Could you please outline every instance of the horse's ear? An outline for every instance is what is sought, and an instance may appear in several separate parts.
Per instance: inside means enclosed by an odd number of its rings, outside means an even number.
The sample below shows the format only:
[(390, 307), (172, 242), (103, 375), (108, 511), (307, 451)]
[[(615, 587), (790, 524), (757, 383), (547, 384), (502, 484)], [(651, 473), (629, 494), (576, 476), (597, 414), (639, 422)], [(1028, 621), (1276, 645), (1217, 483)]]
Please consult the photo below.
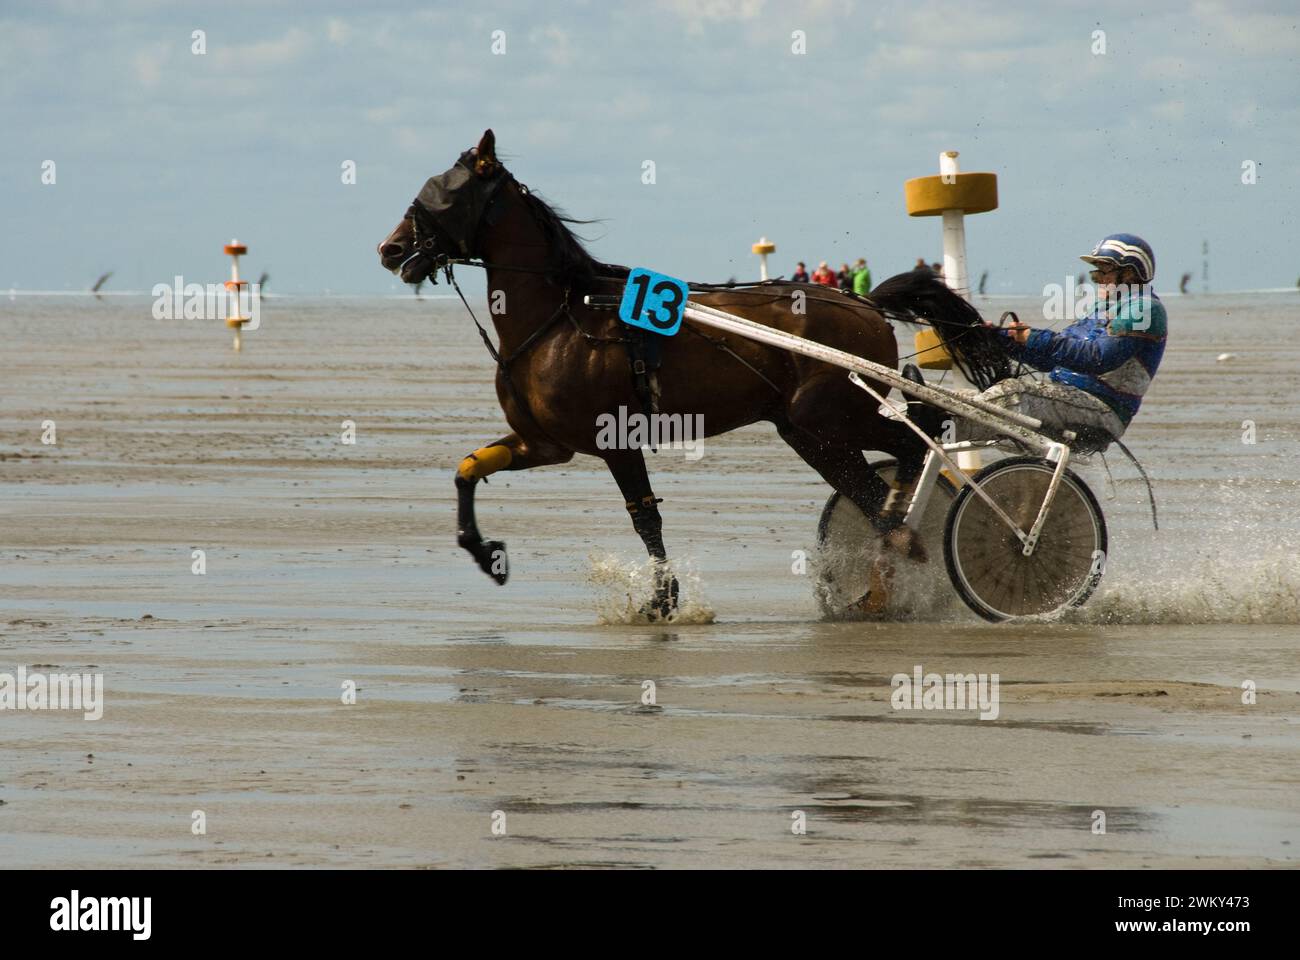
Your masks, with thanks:
[(475, 171), (480, 174), (489, 174), (494, 170), (498, 163), (495, 151), (495, 137), (493, 131), (489, 128), (484, 133), (475, 151), (476, 155)]

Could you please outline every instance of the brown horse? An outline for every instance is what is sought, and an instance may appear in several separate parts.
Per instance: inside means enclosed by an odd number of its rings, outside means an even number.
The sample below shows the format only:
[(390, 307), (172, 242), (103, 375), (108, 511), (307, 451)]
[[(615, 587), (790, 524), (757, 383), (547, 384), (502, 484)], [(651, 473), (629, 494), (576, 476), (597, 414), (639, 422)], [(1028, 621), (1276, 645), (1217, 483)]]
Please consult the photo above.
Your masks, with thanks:
[[(430, 180), (397, 228), (378, 246), (381, 263), (411, 284), (442, 271), (451, 280), (450, 264), (476, 261), (486, 269), (492, 320), (500, 342), (495, 390), (511, 432), (466, 456), (457, 472), (459, 542), (500, 585), (509, 577), (505, 545), (482, 538), (474, 517), (476, 482), (499, 470), (520, 470), (568, 462), (577, 452), (604, 460), (620, 490), (634, 526), (656, 564), (656, 590), (645, 612), (665, 618), (676, 607), (677, 583), (668, 570), (660, 514), (639, 443), (614, 449), (599, 440), (601, 416), (646, 408), (645, 390), (637, 391), (629, 359), (629, 329), (610, 312), (585, 306), (585, 295), (620, 295), (629, 271), (591, 258), (555, 211), (507, 172), (496, 157), (494, 135), (491, 130), (446, 173)], [(880, 416), (867, 394), (851, 385), (842, 369), (741, 338), (702, 330), (687, 319), (676, 336), (657, 339), (662, 354), (654, 402), (657, 413), (702, 416), (707, 437), (760, 421), (771, 421), (784, 441), (834, 488), (858, 506), (898, 554), (924, 560), (919, 542), (900, 520), (904, 503), (869, 466), (863, 451), (882, 451), (899, 459), (898, 477), (906, 486), (918, 475), (926, 448), (904, 425)], [(904, 274), (883, 283), (868, 300), (810, 285), (773, 282), (730, 288), (694, 284), (690, 299), (895, 368), (899, 359), (892, 327), (881, 311), (904, 321), (928, 314), (958, 358), (975, 364), (979, 315), (938, 280), (919, 274)]]

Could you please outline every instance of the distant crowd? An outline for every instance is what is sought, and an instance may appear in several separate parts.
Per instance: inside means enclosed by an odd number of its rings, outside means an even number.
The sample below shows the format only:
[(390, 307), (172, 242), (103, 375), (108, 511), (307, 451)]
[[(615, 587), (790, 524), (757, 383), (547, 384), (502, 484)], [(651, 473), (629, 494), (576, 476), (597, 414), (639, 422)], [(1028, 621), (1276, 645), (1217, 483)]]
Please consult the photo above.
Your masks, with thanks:
[[(847, 263), (843, 263), (838, 273), (833, 272), (826, 261), (821, 261), (811, 275), (807, 272), (806, 265), (803, 261), (798, 262), (790, 280), (797, 283), (811, 283), (836, 288), (862, 296), (868, 295), (872, 287), (871, 273), (866, 258), (859, 258), (852, 267)], [(942, 279), (944, 269), (940, 263), (927, 264), (924, 258), (918, 258), (914, 269), (927, 271)]]

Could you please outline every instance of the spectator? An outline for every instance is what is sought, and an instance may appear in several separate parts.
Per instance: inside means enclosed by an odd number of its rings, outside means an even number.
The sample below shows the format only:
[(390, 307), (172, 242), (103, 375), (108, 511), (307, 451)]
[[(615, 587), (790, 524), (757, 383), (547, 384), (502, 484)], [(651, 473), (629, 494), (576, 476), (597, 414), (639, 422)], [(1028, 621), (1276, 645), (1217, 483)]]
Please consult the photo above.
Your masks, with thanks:
[(852, 271), (847, 263), (843, 263), (841, 268), (837, 275), (838, 285), (841, 291), (848, 292), (852, 292)]
[(853, 293), (859, 296), (867, 296), (872, 288), (871, 275), (865, 258), (859, 258), (855, 263), (853, 271)]
[(820, 285), (832, 287), (836, 284), (835, 274), (830, 270), (827, 261), (821, 261), (818, 266), (812, 277), (812, 282)]
[(943, 264), (936, 262), (931, 265), (931, 270), (938, 278), (943, 278), (944, 274)]
[(791, 282), (798, 283), (808, 283), (810, 279), (804, 262), (798, 262), (794, 273), (791, 278)]

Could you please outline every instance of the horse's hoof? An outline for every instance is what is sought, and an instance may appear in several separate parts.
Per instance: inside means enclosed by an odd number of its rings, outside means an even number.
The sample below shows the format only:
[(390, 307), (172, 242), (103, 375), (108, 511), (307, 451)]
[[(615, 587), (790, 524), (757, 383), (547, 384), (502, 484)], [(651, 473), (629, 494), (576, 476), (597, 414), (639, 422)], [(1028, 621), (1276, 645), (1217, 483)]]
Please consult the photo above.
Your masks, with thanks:
[(642, 607), (641, 611), (650, 621), (667, 620), (678, 611), (679, 585), (678, 580), (674, 577), (668, 583), (660, 585), (656, 590), (654, 598)]
[(884, 543), (892, 551), (912, 561), (923, 563), (928, 561), (928, 555), (921, 537), (913, 528), (905, 525), (900, 525), (884, 536)]
[(878, 619), (883, 617), (886, 611), (888, 602), (888, 592), (881, 589), (869, 590), (857, 600), (847, 606), (845, 613), (856, 615), (863, 615), (869, 618)]
[(668, 621), (676, 612), (677, 607), (667, 601), (657, 598), (644, 605), (641, 609), (641, 613), (651, 622)]
[(505, 543), (500, 541), (486, 541), (469, 548), (481, 570), (488, 575), (499, 585), (503, 585), (507, 582), (509, 574), (509, 562)]

